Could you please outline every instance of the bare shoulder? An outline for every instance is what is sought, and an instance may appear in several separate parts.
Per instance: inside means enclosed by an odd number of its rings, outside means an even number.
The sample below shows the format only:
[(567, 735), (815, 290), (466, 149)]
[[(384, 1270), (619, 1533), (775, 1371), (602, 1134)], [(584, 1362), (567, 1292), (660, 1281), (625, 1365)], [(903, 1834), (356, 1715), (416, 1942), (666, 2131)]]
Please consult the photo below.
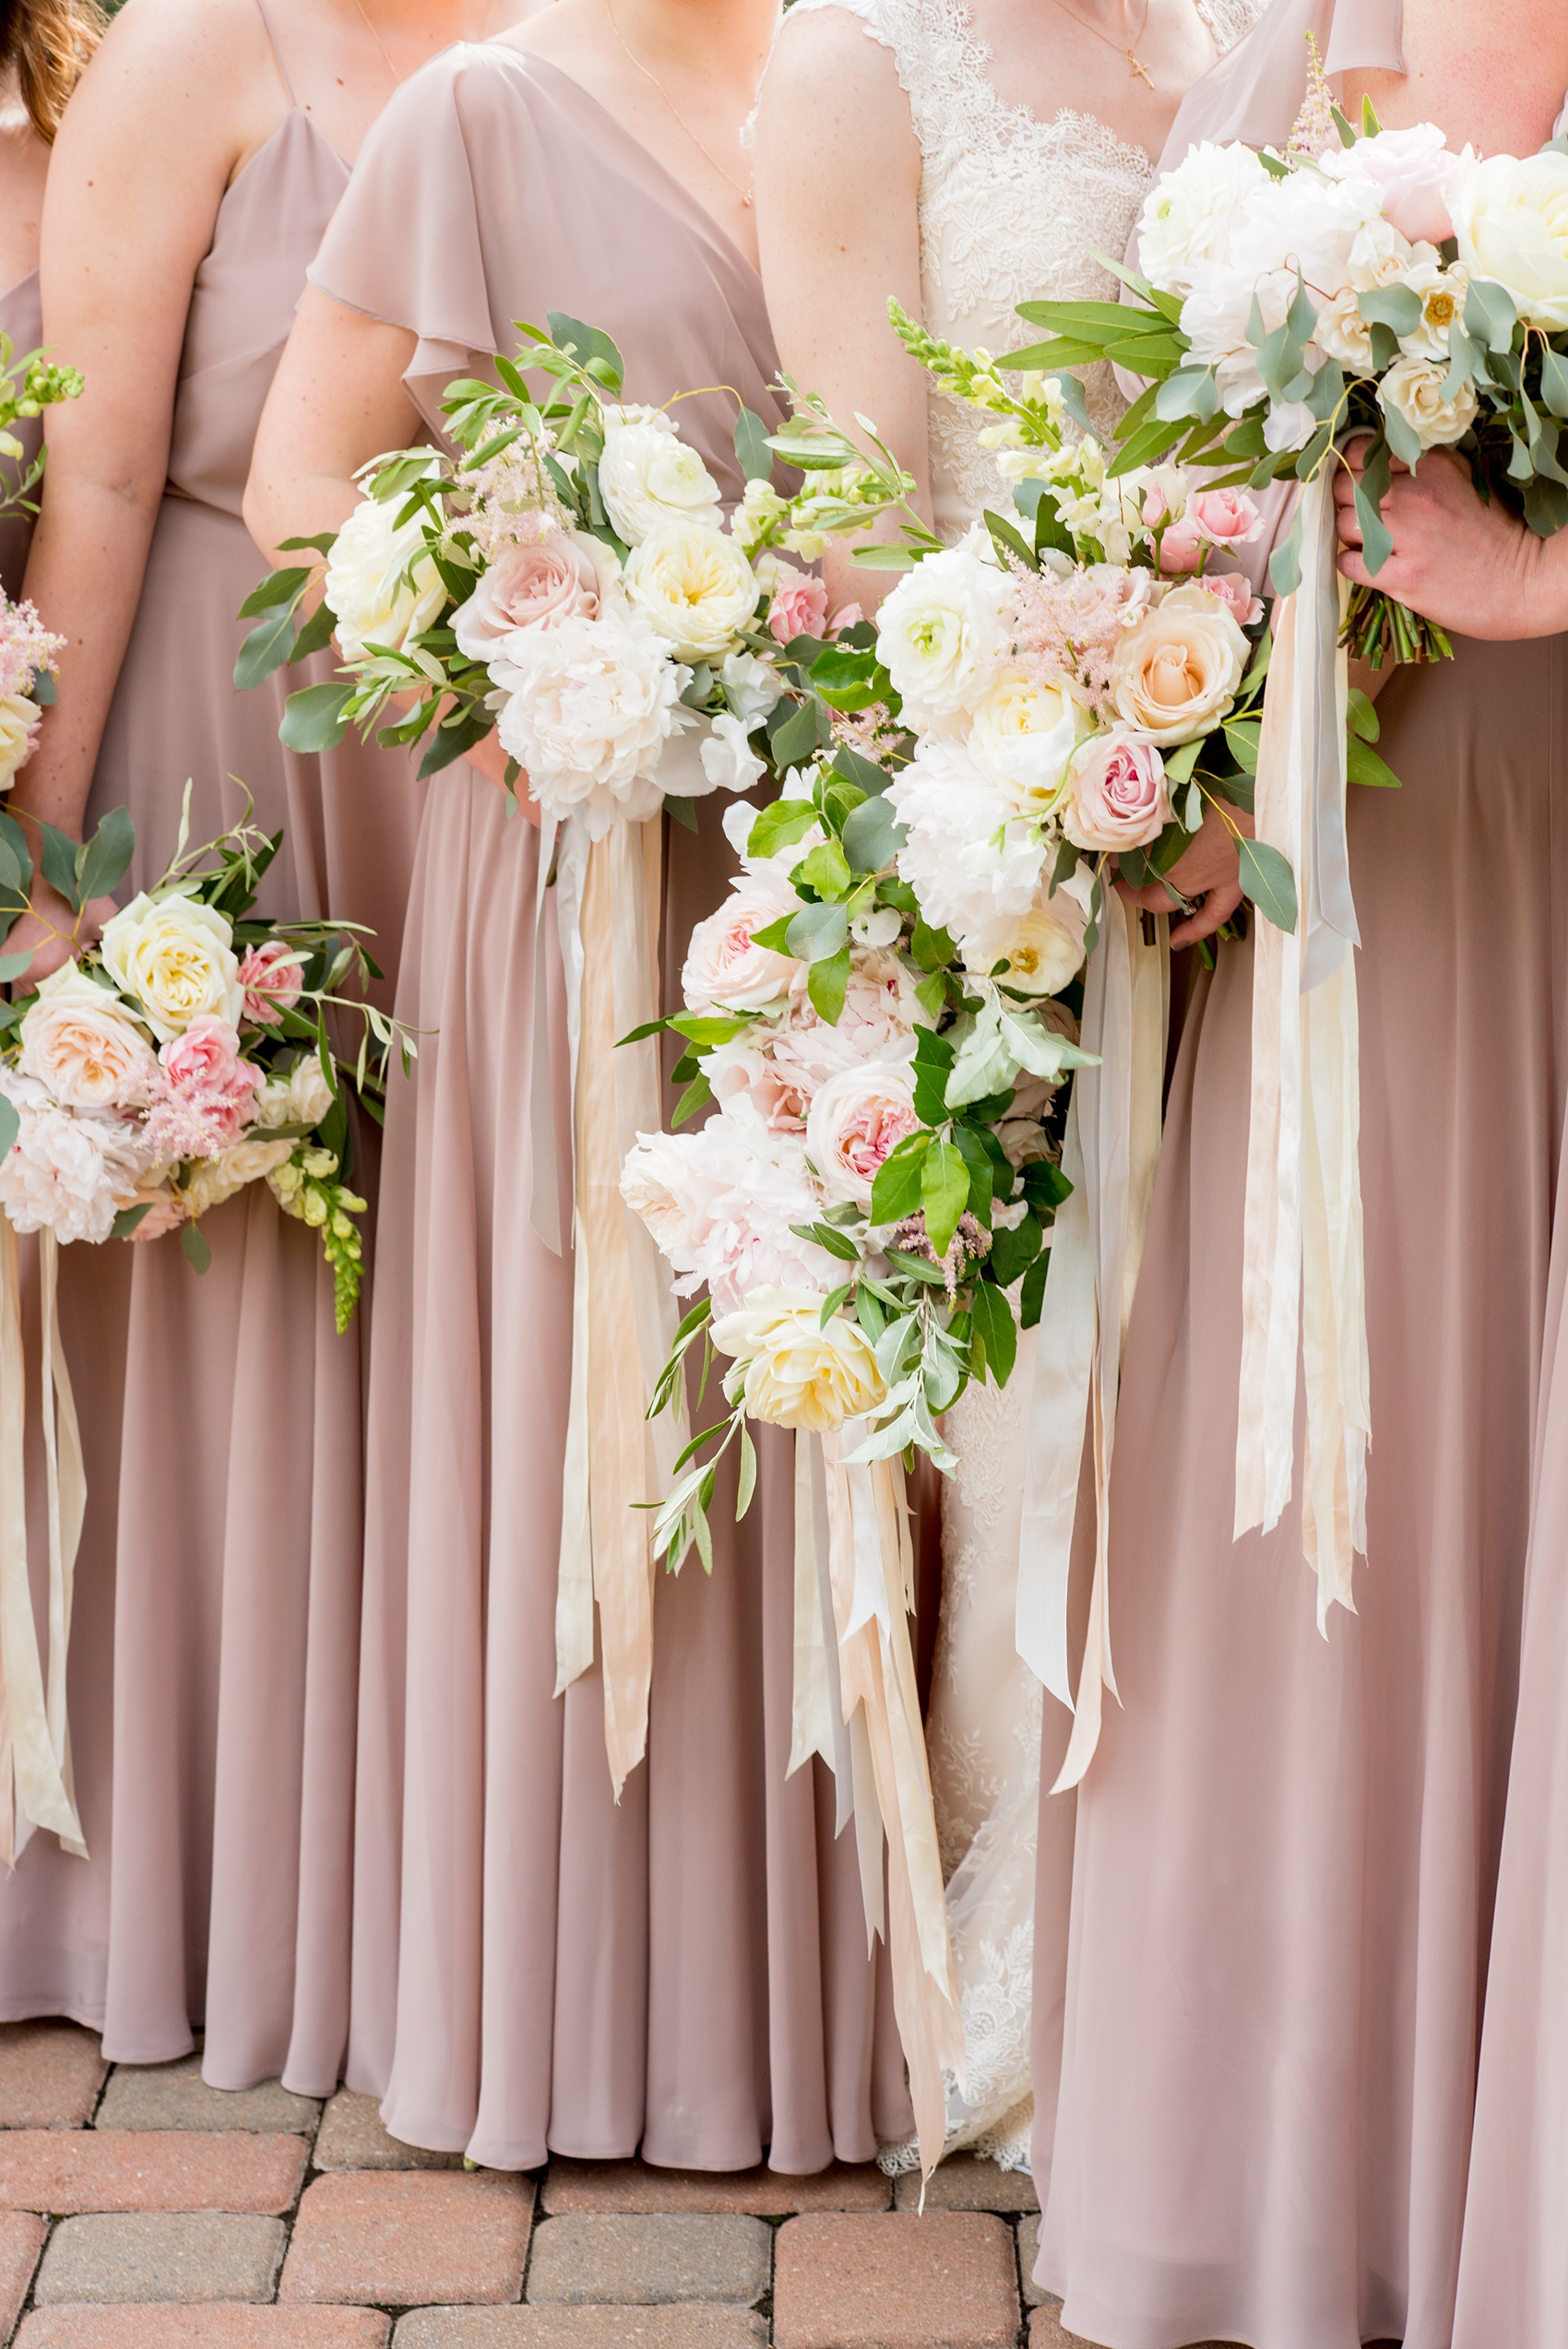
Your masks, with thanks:
[(205, 156), (226, 145), (244, 152), (259, 121), (274, 119), (283, 100), (274, 57), (256, 0), (127, 0), (109, 28), (68, 108), (65, 127), (102, 136), (119, 121), (138, 125), (144, 140), (149, 124), (158, 125), (158, 144), (165, 162), (186, 152), (188, 140)]
[(816, 129), (838, 136), (848, 134), (856, 154), (919, 162), (909, 102), (901, 85), (893, 51), (869, 30), (865, 17), (849, 6), (832, 5), (792, 12), (782, 26), (759, 93), (759, 135), (766, 139), (771, 130), (794, 141)]

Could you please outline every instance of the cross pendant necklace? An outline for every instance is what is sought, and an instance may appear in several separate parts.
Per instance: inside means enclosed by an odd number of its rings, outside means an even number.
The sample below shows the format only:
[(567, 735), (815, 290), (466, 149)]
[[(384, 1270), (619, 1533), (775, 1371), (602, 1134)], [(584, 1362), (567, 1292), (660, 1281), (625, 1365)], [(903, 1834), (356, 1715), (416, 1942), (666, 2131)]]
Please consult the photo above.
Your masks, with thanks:
[(1150, 0), (1146, 0), (1143, 18), (1134, 42), (1123, 44), (1081, 16), (1063, 0), (1056, 0), (1057, 5), (1087, 30), (1123, 54), (1128, 62), (1130, 76), (1141, 79), (1151, 93), (1155, 87), (1151, 74), (1136, 53), (1136, 39), (1141, 38), (1147, 26)]

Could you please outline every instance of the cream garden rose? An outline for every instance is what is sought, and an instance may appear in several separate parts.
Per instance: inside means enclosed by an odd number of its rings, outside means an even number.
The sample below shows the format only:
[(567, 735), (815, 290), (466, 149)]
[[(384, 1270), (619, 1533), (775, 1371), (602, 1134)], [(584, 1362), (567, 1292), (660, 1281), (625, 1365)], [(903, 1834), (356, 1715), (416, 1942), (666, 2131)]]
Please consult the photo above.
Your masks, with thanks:
[(372, 644), (400, 651), (414, 637), (434, 625), (446, 599), (446, 590), (424, 546), (421, 516), (397, 527), (402, 499), (380, 501), (366, 496), (348, 517), (339, 533), (324, 574), (326, 596), (335, 616), (337, 640), (347, 660), (362, 659)]
[(1005, 794), (1015, 813), (1047, 816), (1059, 802), (1070, 758), (1092, 723), (1086, 712), (1063, 689), (1035, 682), (1017, 670), (1003, 670), (977, 704), (969, 735), (969, 753), (977, 766)]
[(243, 1017), (244, 999), (229, 922), (215, 909), (178, 895), (154, 900), (142, 892), (109, 921), (101, 933), (102, 963), (118, 987), (143, 1005), (148, 1026), (161, 1042), (182, 1033), (193, 1018), (209, 1014), (237, 1029)]
[(1249, 643), (1229, 607), (1195, 582), (1171, 590), (1127, 635), (1113, 658), (1111, 694), (1121, 718), (1161, 748), (1183, 742), (1211, 731), (1230, 710), (1249, 657)]
[(246, 1138), (198, 1163), (182, 1195), (189, 1216), (196, 1219), (253, 1181), (267, 1177), (290, 1158), (296, 1145), (291, 1140), (269, 1140)]
[(676, 519), (701, 523), (717, 531), (720, 525), (720, 492), (699, 455), (679, 438), (673, 421), (665, 412), (641, 405), (603, 410), (604, 447), (599, 469), (599, 488), (612, 527), (629, 546), (636, 547), (660, 524)]
[(851, 1202), (869, 1210), (875, 1175), (897, 1144), (917, 1129), (919, 1121), (913, 1107), (913, 1073), (908, 1062), (871, 1062), (847, 1068), (822, 1084), (811, 1101), (806, 1122), (806, 1151), (827, 1199), (833, 1202)]
[(665, 641), (683, 658), (715, 658), (730, 651), (738, 631), (754, 618), (760, 590), (749, 560), (734, 540), (717, 529), (688, 519), (656, 525), (631, 553), (625, 572), (626, 590)]
[(801, 902), (784, 874), (764, 871), (742, 876), (719, 908), (694, 928), (682, 977), (683, 992), (689, 1008), (737, 1012), (761, 1010), (785, 998), (801, 966), (793, 956), (754, 943), (754, 933), (799, 912)]
[(734, 1401), (743, 1383), (747, 1411), (759, 1420), (817, 1433), (829, 1432), (879, 1406), (887, 1393), (872, 1347), (858, 1324), (838, 1314), (821, 1325), (821, 1296), (796, 1288), (772, 1287), (753, 1291), (744, 1309), (719, 1319), (712, 1326), (713, 1344), (737, 1364), (725, 1384)]
[(42, 980), (19, 1027), (21, 1070), (45, 1086), (54, 1100), (75, 1109), (124, 1109), (148, 1101), (158, 1082), (158, 1066), (144, 1032), (112, 992), (87, 976), (73, 959)]
[(1413, 432), (1422, 448), (1453, 445), (1462, 438), (1478, 412), (1479, 399), (1473, 381), (1467, 379), (1452, 398), (1444, 397), (1443, 388), (1448, 371), (1448, 360), (1436, 361), (1418, 356), (1405, 356), (1396, 362), (1378, 386), (1376, 397), (1384, 412), (1396, 415)]
[(1460, 261), (1470, 276), (1495, 280), (1510, 294), (1521, 317), (1533, 326), (1555, 330), (1568, 326), (1568, 156), (1553, 151), (1522, 159), (1500, 154), (1455, 173), (1447, 192)]
[[(966, 944), (966, 965), (981, 977), (996, 973), (1003, 986), (1028, 995), (1051, 996), (1069, 984), (1083, 964), (1087, 918), (1076, 901), (1059, 890), (1047, 907), (1036, 907), (1010, 925), (999, 925)], [(998, 963), (1006, 967), (997, 973)]]
[(0, 694), (0, 791), (7, 790), (31, 753), (42, 713), (41, 706), (27, 695), (8, 691)]

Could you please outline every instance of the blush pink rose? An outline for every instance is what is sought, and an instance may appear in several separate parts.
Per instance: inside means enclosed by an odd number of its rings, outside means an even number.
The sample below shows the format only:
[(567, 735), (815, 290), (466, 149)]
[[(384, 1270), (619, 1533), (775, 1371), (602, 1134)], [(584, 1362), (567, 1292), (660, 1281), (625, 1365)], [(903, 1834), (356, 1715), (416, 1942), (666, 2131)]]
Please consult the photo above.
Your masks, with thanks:
[(1063, 831), (1073, 845), (1092, 851), (1118, 851), (1144, 846), (1156, 838), (1170, 817), (1171, 811), (1163, 762), (1158, 747), (1122, 726), (1089, 740), (1070, 763), (1068, 794), (1062, 814)]
[(827, 1199), (869, 1208), (875, 1174), (898, 1143), (920, 1128), (913, 1103), (913, 1074), (909, 1063), (872, 1063), (852, 1066), (829, 1078), (814, 1095), (807, 1116), (806, 1149)]
[(799, 966), (793, 956), (754, 943), (754, 934), (800, 911), (800, 900), (781, 872), (768, 871), (740, 877), (723, 906), (694, 928), (681, 979), (686, 1003), (694, 1008), (737, 1012), (762, 1009), (787, 994)]
[(598, 619), (600, 607), (599, 574), (590, 552), (563, 533), (531, 544), (506, 549), (485, 571), (473, 593), (453, 616), (453, 625), (460, 649), (472, 659), (488, 660), (513, 632), (574, 617)]
[(827, 589), (823, 580), (780, 563), (768, 611), (768, 627), (779, 644), (787, 644), (802, 634), (822, 637), (827, 617)]
[(1242, 627), (1253, 625), (1262, 619), (1264, 612), (1263, 599), (1253, 592), (1250, 581), (1243, 573), (1209, 570), (1204, 574), (1203, 585), (1207, 591), (1228, 606)]
[(1263, 527), (1261, 514), (1254, 501), (1244, 491), (1211, 490), (1194, 494), (1181, 520), (1167, 530), (1161, 542), (1160, 567), (1167, 575), (1196, 572), (1206, 549), (1232, 552), (1257, 538)]
[(1475, 161), (1474, 150), (1467, 146), (1458, 156), (1447, 148), (1443, 133), (1431, 123), (1423, 123), (1360, 138), (1348, 148), (1333, 148), (1320, 160), (1320, 169), (1332, 179), (1370, 178), (1382, 191), (1385, 216), (1408, 241), (1441, 243), (1455, 233), (1443, 189), (1456, 168)]
[(237, 1138), (253, 1110), (260, 1071), (240, 1059), (239, 1036), (225, 1021), (206, 1014), (192, 1020), (183, 1034), (163, 1045), (159, 1057), (170, 1092), (176, 1099), (197, 1110), (219, 1140), (226, 1143)]
[(246, 951), (239, 965), (238, 981), (244, 993), (244, 1015), (255, 1024), (277, 1025), (283, 1012), (297, 1005), (302, 992), (301, 958), (283, 940), (274, 938)]

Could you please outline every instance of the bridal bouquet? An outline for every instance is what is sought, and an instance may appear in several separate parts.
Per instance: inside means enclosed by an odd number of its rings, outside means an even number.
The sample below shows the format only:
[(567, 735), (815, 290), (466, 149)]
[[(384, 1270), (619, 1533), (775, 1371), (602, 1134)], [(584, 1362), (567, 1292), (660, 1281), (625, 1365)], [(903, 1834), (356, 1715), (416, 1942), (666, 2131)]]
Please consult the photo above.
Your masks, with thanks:
[[(1314, 58), (1313, 89), (1285, 153), (1202, 143), (1149, 194), (1141, 219), (1141, 277), (1119, 270), (1138, 302), (1026, 303), (1020, 314), (1054, 336), (1008, 359), (1008, 366), (1059, 367), (1108, 359), (1149, 384), (1123, 421), (1112, 471), (1123, 473), (1173, 455), (1184, 465), (1225, 469), (1232, 480), (1316, 480), (1350, 437), (1370, 435), (1356, 496), (1368, 570), (1376, 575), (1393, 545), (1380, 511), (1395, 460), (1413, 469), (1429, 448), (1451, 447), (1468, 459), (1480, 494), (1511, 498), (1540, 537), (1568, 522), (1568, 474), (1561, 442), (1568, 413), (1568, 148), (1559, 139), (1530, 159), (1452, 154), (1435, 125), (1384, 131), (1368, 103), (1360, 134), (1332, 102)], [(1444, 657), (1452, 650), (1443, 631), (1370, 587), (1352, 591), (1345, 641), (1369, 662)], [(1275, 586), (1290, 593), (1300, 583), (1299, 528), (1273, 556)]]
[[(252, 913), (258, 885), (280, 842), (244, 823), (218, 841), (188, 852), (184, 824), (170, 869), (106, 923), (98, 942), (0, 1007), (0, 1208), (17, 1232), (48, 1231), (57, 1242), (151, 1240), (174, 1228), (197, 1271), (211, 1260), (199, 1218), (249, 1182), (265, 1179), (283, 1209), (317, 1230), (334, 1275), (339, 1329), (348, 1328), (362, 1283), (362, 1242), (354, 1218), (365, 1206), (341, 1179), (348, 1135), (346, 1087), (367, 1097), (381, 1088), (395, 1030), (370, 1002), (337, 992), (350, 971), (362, 978), (374, 969), (349, 926), (327, 921), (275, 922)], [(89, 901), (112, 890), (129, 866), (135, 839), (128, 813), (115, 810), (80, 848), (43, 825), (42, 873), (78, 915)], [(24, 836), (12, 818), (0, 814), (0, 937), (26, 908), (32, 874)], [(327, 1041), (329, 1007), (360, 1015), (364, 1026), (357, 1066), (341, 1065)], [(29, 956), (0, 958), (0, 978), (20, 979)]]
[[(815, 550), (825, 520), (876, 511), (908, 486), (889, 457), (813, 469), (811, 495), (789, 502), (770, 485), (775, 449), (810, 462), (814, 419), (807, 413), (779, 437), (742, 408), (735, 442), (748, 492), (727, 524), (717, 482), (665, 410), (622, 402), (623, 361), (610, 338), (572, 319), (552, 315), (550, 335), (532, 327), (516, 362), (496, 359), (500, 385), (459, 380), (444, 401), (456, 457), (419, 448), (366, 467), (362, 501), (336, 537), (292, 543), (325, 557), (325, 599), (301, 627), (296, 614), (318, 574), (309, 566), (277, 571), (247, 600), (243, 615), (260, 618), (240, 657), (235, 681), (244, 686), (337, 638), (345, 674), (291, 696), (281, 733), (296, 750), (332, 748), (350, 724), (391, 745), (431, 737), (420, 772), (434, 774), (495, 730), (508, 759), (508, 788), (521, 776), (547, 818), (580, 817), (596, 841), (618, 821), (642, 822), (666, 804), (690, 823), (689, 801), (718, 788), (740, 792), (814, 752), (828, 737), (823, 713), (776, 662), (781, 646), (802, 636), (815, 650), (827, 636), (825, 587), (778, 550)], [(542, 409), (531, 398), (522, 368), (542, 372), (561, 388)]]

